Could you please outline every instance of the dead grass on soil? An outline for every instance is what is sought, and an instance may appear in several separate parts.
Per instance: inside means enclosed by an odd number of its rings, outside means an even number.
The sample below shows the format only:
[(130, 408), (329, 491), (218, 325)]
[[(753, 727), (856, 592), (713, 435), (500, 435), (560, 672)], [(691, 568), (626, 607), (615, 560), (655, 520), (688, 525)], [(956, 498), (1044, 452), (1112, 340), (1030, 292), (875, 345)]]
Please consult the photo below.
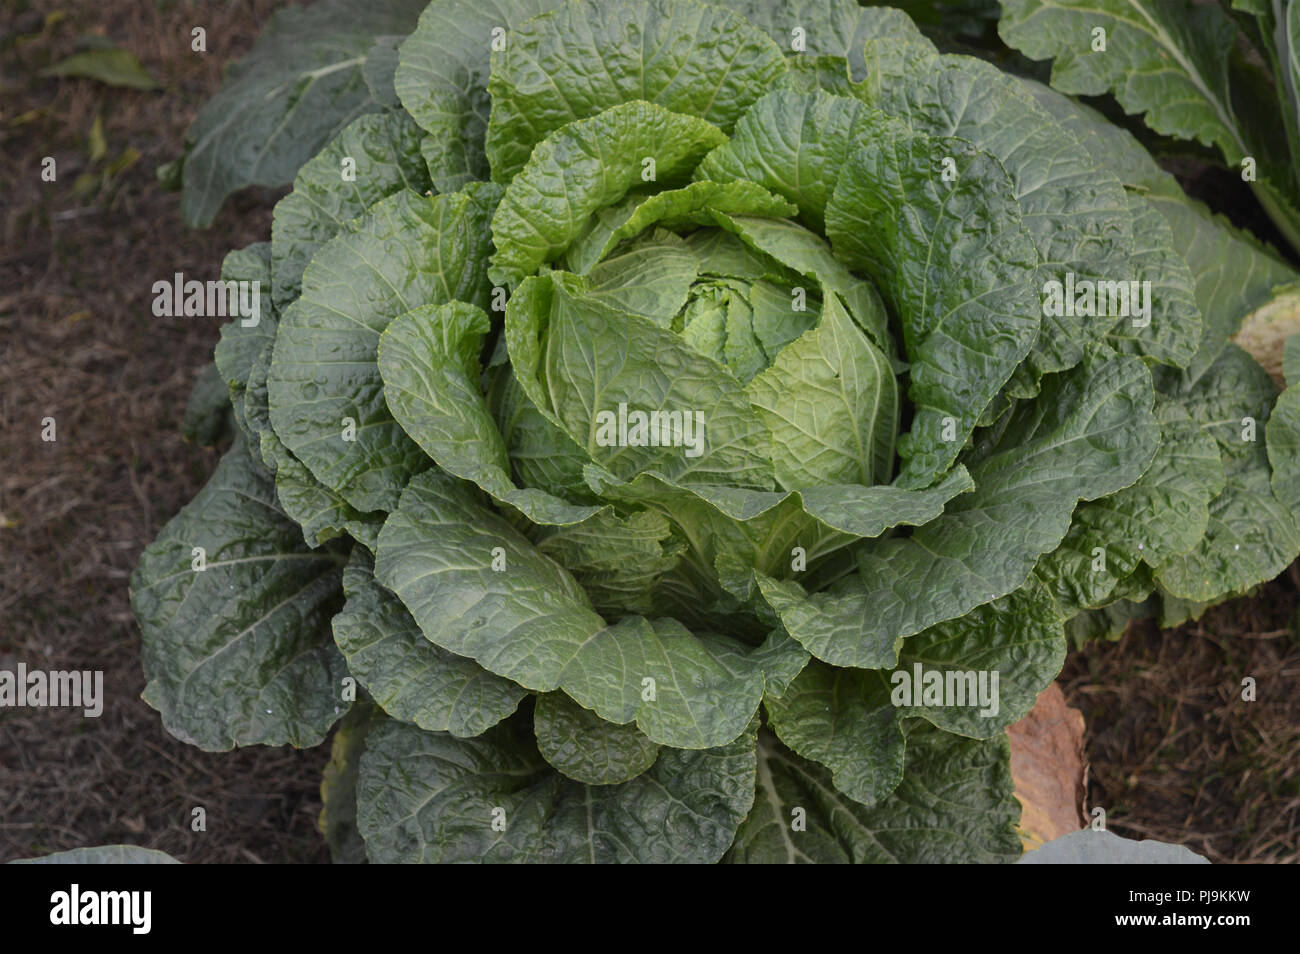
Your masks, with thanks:
[[(0, 668), (104, 669), (107, 704), (99, 720), (57, 710), (0, 711), (0, 860), (89, 845), (124, 842), (162, 849), (189, 862), (327, 860), (315, 823), (323, 751), (249, 749), (227, 754), (203, 753), (172, 738), (143, 700), (138, 629), (130, 613), (126, 584), (141, 549), (202, 484), (218, 456), (183, 442), (178, 427), (190, 386), (218, 337), (218, 319), (154, 319), (150, 285), (179, 271), (200, 279), (216, 278), (224, 253), (269, 235), (271, 194), (244, 196), (231, 203), (210, 231), (198, 233), (181, 225), (178, 194), (166, 194), (153, 182), (154, 167), (176, 157), (186, 128), (201, 104), (218, 88), (224, 64), (247, 50), (276, 3), (259, 0), (225, 3), (74, 0), (28, 3), (2, 0), (0, 21), (8, 31), (38, 30), (44, 15), (62, 11), (66, 19), (34, 39), (1, 41), (0, 168), (7, 170), (0, 228), (0, 579)], [(135, 53), (163, 87), (152, 92), (112, 89), (89, 81), (34, 78), (34, 71), (74, 51), (77, 36), (98, 32)], [(82, 172), (100, 169), (129, 146), (142, 158), (105, 187), (78, 197), (72, 186)], [(86, 141), (97, 114), (102, 117), (108, 157), (91, 167)], [(190, 52), (190, 29), (206, 26), (209, 53)], [(57, 158), (57, 183), (40, 181), (41, 159)], [(191, 808), (206, 808), (207, 833), (190, 831)], [(41, 441), (41, 420), (56, 418), (57, 442)]]
[[(1068, 700), (1085, 714), (1089, 763), (1088, 809), (1099, 805), (1107, 811), (1107, 827), (1117, 834), (1184, 844), (1215, 862), (1295, 863), (1300, 857), (1300, 648), (1294, 629), (1300, 575), (1295, 566), (1254, 595), (1214, 607), (1199, 621), (1163, 632), (1149, 622), (1134, 624), (1119, 642), (1095, 644), (1071, 657), (1061, 678)], [(1256, 702), (1242, 701), (1242, 678), (1256, 680)]]

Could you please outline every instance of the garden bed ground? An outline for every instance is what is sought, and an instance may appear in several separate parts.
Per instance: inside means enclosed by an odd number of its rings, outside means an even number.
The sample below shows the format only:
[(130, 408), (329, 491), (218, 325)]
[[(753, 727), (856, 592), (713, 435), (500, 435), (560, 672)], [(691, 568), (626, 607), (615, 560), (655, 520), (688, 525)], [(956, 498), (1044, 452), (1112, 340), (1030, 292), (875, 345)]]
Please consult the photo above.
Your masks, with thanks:
[[(12, 171), (0, 221), (0, 639), (0, 668), (103, 669), (108, 702), (99, 720), (61, 711), (4, 710), (0, 722), (0, 860), (95, 844), (126, 842), (162, 849), (188, 862), (325, 861), (328, 857), (315, 828), (324, 751), (252, 749), (205, 754), (170, 737), (140, 698), (139, 634), (129, 610), (126, 584), (141, 549), (202, 484), (218, 456), (183, 442), (178, 427), (189, 388), (219, 335), (215, 320), (153, 318), (150, 285), (177, 272), (214, 279), (224, 252), (268, 236), (274, 193), (245, 194), (230, 203), (210, 230), (199, 233), (181, 226), (177, 198), (154, 183), (154, 167), (175, 157), (192, 115), (218, 86), (223, 65), (246, 50), (277, 3), (243, 0), (227, 4), (126, 0), (0, 0), (1, 167)], [(1139, 626), (1117, 644), (1097, 645), (1073, 657), (1061, 679), (1068, 699), (1087, 717), (1091, 804), (1104, 805), (1114, 832), (1187, 844), (1216, 861), (1296, 861), (1300, 834), (1300, 653), (1291, 623), (1300, 595), (1295, 568), (1251, 599), (1235, 601), (1174, 632)], [(137, 55), (162, 86), (152, 93), (118, 90), (87, 82), (32, 78), (35, 70), (73, 51), (84, 34), (103, 34)], [(72, 185), (84, 171), (98, 172), (130, 146), (141, 154), (132, 167), (77, 194)], [(92, 165), (88, 157), (95, 116), (101, 116), (107, 156)], [(1238, 686), (1245, 674), (1259, 682), (1259, 702), (1241, 703)], [(58, 182), (42, 183), (39, 172), (45, 155), (58, 161)], [(208, 53), (190, 52), (190, 29), (206, 28)], [(41, 419), (56, 417), (58, 441), (41, 442)], [(207, 832), (190, 831), (191, 809), (206, 809)]]

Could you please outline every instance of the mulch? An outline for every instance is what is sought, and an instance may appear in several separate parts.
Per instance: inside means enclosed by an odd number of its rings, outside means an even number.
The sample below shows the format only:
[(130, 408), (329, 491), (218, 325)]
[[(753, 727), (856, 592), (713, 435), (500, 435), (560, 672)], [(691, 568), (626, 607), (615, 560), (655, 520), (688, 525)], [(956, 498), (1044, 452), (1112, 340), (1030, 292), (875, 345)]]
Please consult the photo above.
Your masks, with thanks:
[[(1089, 761), (1088, 808), (1103, 807), (1108, 829), (1120, 835), (1184, 844), (1215, 862), (1297, 862), (1300, 857), (1300, 646), (1296, 636), (1297, 608), (1300, 604), (1300, 574), (1296, 566), (1255, 593), (1212, 608), (1200, 620), (1163, 632), (1149, 621), (1133, 624), (1118, 642), (1096, 643), (1071, 656), (1060, 679), (1070, 703), (1084, 713)], [(1254, 679), (1254, 701), (1245, 701), (1243, 679)]]
[[(268, 237), (274, 192), (240, 195), (204, 233), (181, 225), (178, 194), (164, 192), (153, 179), (156, 166), (176, 158), (192, 116), (220, 85), (223, 66), (249, 48), (276, 2), (142, 4), (136, 0), (63, 0), (25, 4), (7, 0), (2, 7), (0, 166), (8, 171), (0, 221), (0, 662), (0, 669), (103, 669), (107, 704), (98, 720), (65, 710), (0, 710), (0, 861), (75, 847), (126, 842), (161, 849), (189, 862), (326, 861), (329, 857), (315, 828), (325, 751), (253, 748), (223, 754), (202, 752), (172, 738), (143, 700), (138, 630), (130, 611), (126, 583), (143, 547), (204, 482), (220, 455), (185, 442), (178, 431), (189, 389), (218, 337), (219, 319), (154, 318), (151, 285), (177, 271), (205, 280), (216, 277), (226, 251)], [(162, 87), (150, 92), (110, 88), (90, 81), (35, 78), (36, 70), (75, 51), (85, 34), (98, 34), (135, 53)], [(129, 147), (141, 153), (134, 165), (105, 183), (102, 170)], [(106, 156), (92, 163), (88, 141), (97, 116), (102, 120)], [(206, 27), (208, 53), (190, 52), (190, 29)], [(40, 181), (43, 157), (56, 158), (57, 182)], [(55, 418), (57, 441), (41, 441), (42, 419)], [(191, 831), (194, 807), (206, 812), (206, 832)]]

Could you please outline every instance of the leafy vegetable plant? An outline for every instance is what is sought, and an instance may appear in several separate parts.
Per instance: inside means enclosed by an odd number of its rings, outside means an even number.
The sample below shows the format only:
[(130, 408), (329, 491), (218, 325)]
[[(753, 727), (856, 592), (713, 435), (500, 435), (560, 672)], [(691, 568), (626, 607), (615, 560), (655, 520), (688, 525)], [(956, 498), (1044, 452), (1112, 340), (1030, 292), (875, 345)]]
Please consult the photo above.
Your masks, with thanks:
[[(286, 89), (356, 69), (370, 92), (364, 108), (342, 94), (311, 118), (334, 135), (302, 167), (275, 211), (271, 240), (229, 255), (222, 277), (261, 283), (260, 322), (230, 321), (215, 354), (239, 434), (209, 483), (146, 551), (131, 584), (151, 702), (173, 734), (203, 747), (320, 743), (337, 722), (322, 825), (342, 861), (1005, 861), (1021, 854), (1005, 732), (1061, 669), (1068, 638), (1141, 611), (1178, 618), (1274, 576), (1300, 552), (1294, 509), (1296, 415), (1263, 368), (1228, 340), (1242, 317), (1295, 275), (1271, 251), (1189, 200), (1131, 136), (1065, 96), (972, 58), (939, 53), (902, 12), (839, 2), (648, 0), (433, 0), (402, 39), (350, 32), (346, 66), (284, 58), (274, 28), (195, 129), (240, 121), (262, 88)], [(187, 206), (212, 210), (246, 173), (243, 153), (215, 151), (184, 169)], [(263, 166), (293, 166), (301, 145), (269, 136)], [(397, 23), (404, 4), (378, 4), (374, 23)], [(334, 3), (307, 10), (325, 36)], [(972, 690), (958, 703), (932, 686)]]
[(1226, 163), (1239, 169), (1280, 231), (1300, 251), (1300, 8), (1291, 0), (1094, 0), (1004, 0), (999, 32), (1005, 41), (1035, 59), (1053, 58), (1052, 86), (1070, 94), (1114, 94), (1125, 111), (1138, 114), (1158, 133), (1200, 143), (1217, 150)]

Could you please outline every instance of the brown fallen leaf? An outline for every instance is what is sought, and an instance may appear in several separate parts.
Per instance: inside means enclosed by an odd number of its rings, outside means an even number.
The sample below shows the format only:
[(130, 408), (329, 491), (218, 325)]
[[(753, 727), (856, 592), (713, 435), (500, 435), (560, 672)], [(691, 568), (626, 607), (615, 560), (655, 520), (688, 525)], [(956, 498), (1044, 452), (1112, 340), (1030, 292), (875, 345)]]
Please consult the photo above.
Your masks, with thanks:
[(1292, 285), (1279, 290), (1273, 298), (1243, 319), (1240, 330), (1232, 337), (1233, 342), (1249, 352), (1270, 374), (1279, 387), (1285, 387), (1287, 383), (1282, 373), (1284, 346), (1286, 339), (1300, 330), (1300, 288)]
[(1022, 806), (1022, 815), (1018, 830), (1026, 850), (1031, 850), (1046, 842), (1086, 826), (1083, 805), (1085, 789), (1086, 761), (1084, 745), (1084, 719), (1079, 710), (1069, 707), (1059, 686), (1054, 682), (1041, 693), (1030, 712), (1007, 730), (1011, 748), (1011, 769), (1016, 795)]

